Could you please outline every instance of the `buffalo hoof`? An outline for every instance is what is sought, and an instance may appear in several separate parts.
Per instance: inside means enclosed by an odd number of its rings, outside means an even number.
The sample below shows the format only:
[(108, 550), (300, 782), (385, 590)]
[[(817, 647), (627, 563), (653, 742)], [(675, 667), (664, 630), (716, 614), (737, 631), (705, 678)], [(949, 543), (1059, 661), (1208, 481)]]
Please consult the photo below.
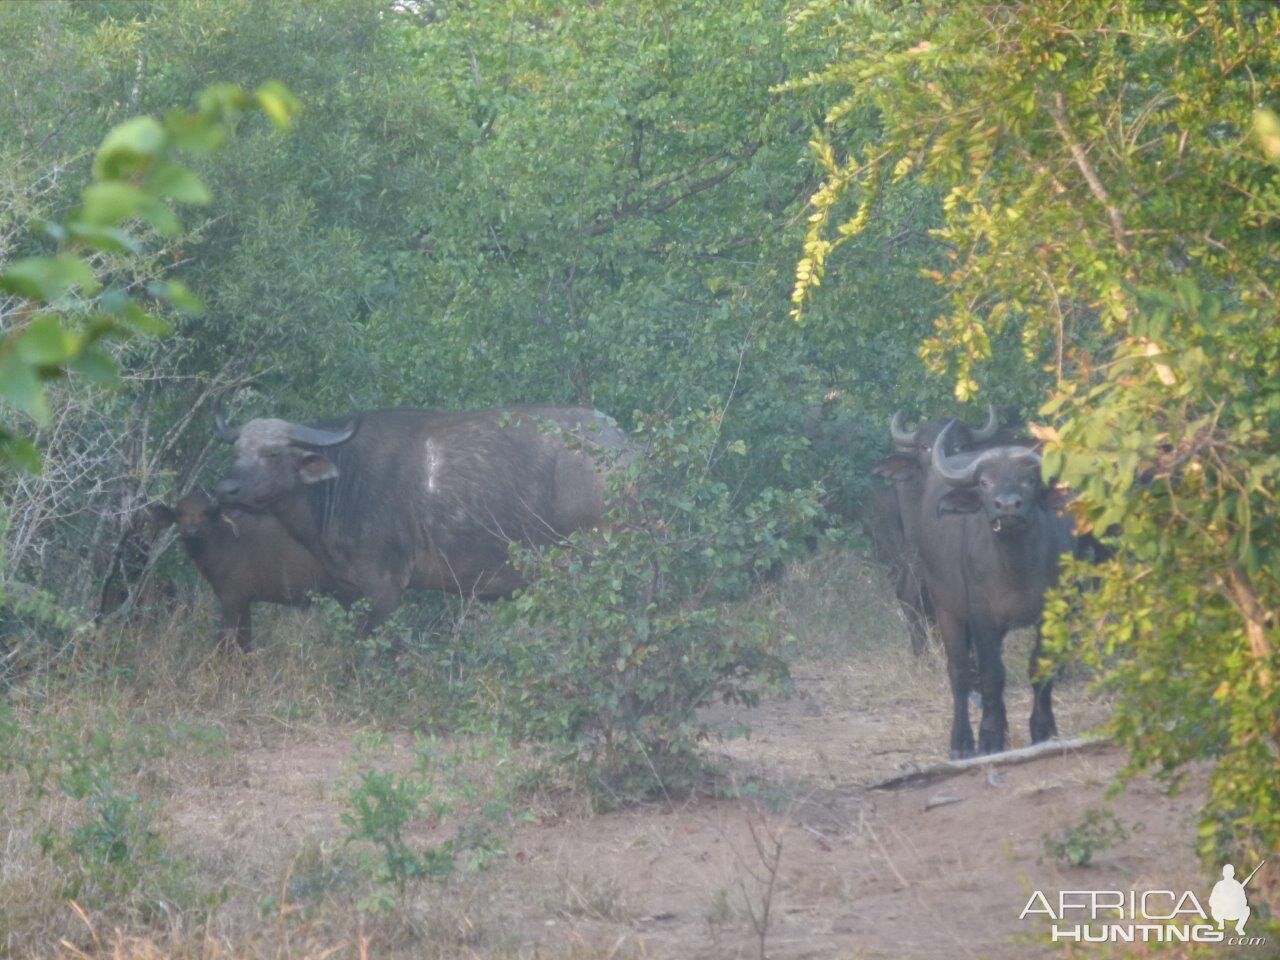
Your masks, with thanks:
[(978, 754), (996, 754), (1004, 752), (1007, 727), (1003, 716), (983, 717), (983, 721), (978, 728)]
[(1005, 750), (1005, 736), (1003, 732), (999, 737), (993, 733), (990, 737), (983, 733), (978, 740), (978, 754), (1002, 754)]
[(975, 755), (974, 740), (971, 732), (966, 726), (954, 732), (951, 738), (950, 751), (950, 759), (965, 759)]
[(1056, 722), (1051, 713), (1047, 718), (1039, 715), (1033, 715), (1030, 720), (1030, 737), (1033, 744), (1049, 739), (1057, 735)]

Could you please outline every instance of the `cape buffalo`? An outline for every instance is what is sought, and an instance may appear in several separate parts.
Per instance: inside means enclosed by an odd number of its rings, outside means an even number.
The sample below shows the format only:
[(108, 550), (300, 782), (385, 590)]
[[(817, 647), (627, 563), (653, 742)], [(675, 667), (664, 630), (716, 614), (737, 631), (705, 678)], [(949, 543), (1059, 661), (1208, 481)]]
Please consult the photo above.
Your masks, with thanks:
[(243, 511), (223, 511), (215, 501), (202, 494), (194, 494), (181, 498), (174, 507), (154, 503), (150, 512), (160, 528), (176, 523), (183, 548), (214, 592), (223, 614), (219, 641), (228, 642), (233, 636), (246, 652), (251, 644), (251, 606), (255, 601), (294, 605), (305, 603), (310, 593), (334, 593), (336, 585), (317, 558), (301, 544), (270, 514), (254, 514)]
[[(934, 443), (949, 421), (940, 419), (928, 420), (909, 430), (903, 424), (903, 414), (899, 410), (890, 421), (890, 432), (896, 451), (873, 465), (872, 473), (888, 478), (892, 484), (873, 491), (863, 525), (872, 542), (873, 557), (888, 567), (896, 595), (906, 618), (913, 652), (921, 655), (926, 648), (929, 626), (935, 621), (932, 605), (922, 579), (919, 512)], [(995, 406), (989, 406), (986, 424), (976, 429), (957, 420), (947, 438), (951, 451), (977, 450), (1001, 442), (1010, 432), (1001, 426)]]
[(1005, 675), (1002, 659), (1003, 638), (1009, 630), (1035, 625), (1037, 633), (1031, 656), (1034, 702), (1030, 720), (1031, 739), (1034, 744), (1057, 733), (1051, 705), (1051, 679), (1040, 671), (1041, 623), (1044, 593), (1057, 582), (1061, 555), (1073, 549), (1072, 523), (1060, 513), (1067, 492), (1042, 480), (1040, 455), (1028, 446), (1012, 445), (953, 455), (946, 453), (950, 424), (933, 443), (931, 465), (919, 516), (924, 573), (946, 651), (954, 705), (950, 755), (955, 758), (973, 755), (974, 742), (968, 714), (971, 655), (976, 659), (983, 714), (979, 729), (978, 751), (988, 753), (1004, 750), (1007, 727), (1003, 698)]
[(219, 437), (235, 446), (235, 464), (215, 492), (223, 504), (268, 511), (319, 559), (338, 585), (340, 600), (368, 599), (370, 606), (362, 628), (377, 626), (395, 609), (407, 587), (449, 591), (484, 599), (506, 595), (523, 583), (508, 561), (509, 544), (551, 542), (602, 517), (605, 461), (624, 452), (627, 437), (612, 420), (591, 408), (534, 406), (459, 412), (401, 408), (358, 413), (344, 420), (302, 424), (276, 419), (256, 419), (235, 430), (215, 411)]

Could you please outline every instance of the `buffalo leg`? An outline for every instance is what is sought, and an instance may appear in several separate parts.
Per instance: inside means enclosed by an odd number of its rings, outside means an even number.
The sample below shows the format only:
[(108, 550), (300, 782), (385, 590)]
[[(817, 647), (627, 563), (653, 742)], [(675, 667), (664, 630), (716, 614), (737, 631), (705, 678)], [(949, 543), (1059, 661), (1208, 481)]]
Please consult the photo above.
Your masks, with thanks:
[(904, 561), (898, 566), (895, 579), (896, 594), (907, 621), (912, 652), (919, 657), (927, 650), (928, 622), (923, 593), (918, 575), (908, 561)]
[(953, 695), (953, 719), (950, 744), (950, 759), (964, 759), (974, 754), (974, 741), (969, 716), (969, 692), (972, 673), (970, 663), (967, 631), (964, 624), (950, 616), (939, 614), (939, 625), (947, 658), (948, 675)]
[(979, 690), (982, 696), (982, 717), (979, 728), (979, 752), (985, 754), (1004, 751), (1006, 745), (1007, 721), (1004, 703), (1005, 671), (1002, 655), (1002, 637), (984, 631), (974, 635), (974, 650), (977, 661)]
[(221, 626), (219, 632), (219, 644), (229, 647), (233, 638), (241, 651), (248, 652), (252, 644), (252, 633), (250, 607), (250, 603), (237, 600), (223, 604)]
[(1055, 736), (1057, 732), (1052, 706), (1052, 674), (1050, 662), (1041, 660), (1042, 636), (1038, 627), (1031, 655), (1029, 672), (1033, 691), (1033, 706), (1030, 718), (1030, 734), (1032, 743), (1037, 743)]

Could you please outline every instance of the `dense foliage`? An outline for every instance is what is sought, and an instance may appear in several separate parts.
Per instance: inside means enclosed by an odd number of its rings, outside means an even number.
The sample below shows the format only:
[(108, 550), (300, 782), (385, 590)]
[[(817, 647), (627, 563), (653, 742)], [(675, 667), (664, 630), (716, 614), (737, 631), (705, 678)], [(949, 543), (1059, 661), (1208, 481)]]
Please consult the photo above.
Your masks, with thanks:
[(951, 5), (811, 4), (795, 18), (795, 28), (841, 42), (841, 54), (798, 86), (839, 94), (813, 147), (825, 171), (797, 275), (793, 301), (802, 313), (842, 242), (872, 223), (888, 184), (916, 178), (939, 192), (949, 264), (933, 276), (949, 300), (921, 354), (934, 370), (948, 371), (962, 399), (992, 385), (977, 366), (1000, 331), (1017, 330), (1030, 360), (1043, 363), (1056, 384), (1044, 408), (1045, 469), (1080, 491), (1075, 512), (1085, 525), (1112, 535), (1119, 554), (1100, 568), (1077, 572), (1101, 580), (1097, 591), (1051, 612), (1059, 638), (1074, 636), (1118, 695), (1114, 730), (1133, 751), (1134, 766), (1172, 773), (1193, 758), (1218, 757), (1204, 833), (1206, 851), (1246, 848), (1256, 856), (1280, 844), (1280, 624), (1280, 514), (1275, 510), (1280, 457), (1280, 328), (1275, 307), (1278, 203), (1274, 117), (1263, 109), (1280, 95), (1280, 10), (1270, 4), (977, 2)]
[(786, 639), (765, 613), (746, 609), (730, 615), (722, 601), (747, 597), (753, 584), (797, 552), (819, 511), (813, 492), (766, 490), (748, 503), (737, 502), (731, 487), (710, 474), (716, 458), (745, 458), (745, 444), (720, 445), (721, 418), (713, 414), (678, 419), (648, 418), (635, 433), (640, 455), (610, 476), (609, 507), (601, 528), (577, 532), (563, 546), (518, 550), (518, 565), (532, 582), (504, 611), (513, 630), (508, 638), (502, 709), (516, 728), (561, 745), (606, 802), (687, 790), (697, 769), (692, 754), (705, 733), (697, 710), (719, 700), (754, 703), (765, 689), (776, 688), (787, 678)]

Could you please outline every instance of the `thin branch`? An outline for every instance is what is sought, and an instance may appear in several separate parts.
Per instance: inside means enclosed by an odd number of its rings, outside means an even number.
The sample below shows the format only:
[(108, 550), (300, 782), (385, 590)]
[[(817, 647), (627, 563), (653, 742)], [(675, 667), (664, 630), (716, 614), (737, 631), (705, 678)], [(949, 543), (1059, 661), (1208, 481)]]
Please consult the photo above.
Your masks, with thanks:
[(1074, 137), (1068, 124), (1064, 95), (1056, 90), (1049, 111), (1060, 136), (1068, 148), (1076, 165), (1096, 199), (1102, 204), (1110, 219), (1113, 234), (1118, 249), (1123, 255), (1128, 253), (1127, 235), (1121, 214), (1103, 185), (1088, 158), (1086, 151)]
[(944, 762), (917, 768), (871, 784), (869, 789), (893, 789), (904, 786), (912, 786), (951, 778), (970, 770), (992, 766), (1006, 766), (1015, 765), (1065, 753), (1076, 753), (1097, 749), (1111, 745), (1110, 738), (1079, 738), (1062, 741), (1047, 741), (1023, 748), (961, 760)]
[(1227, 580), (1229, 584), (1231, 596), (1244, 619), (1246, 635), (1249, 641), (1251, 653), (1256, 660), (1262, 661), (1270, 656), (1270, 647), (1265, 631), (1273, 622), (1272, 615), (1260, 602), (1255, 588), (1247, 572), (1236, 563), (1231, 563), (1227, 570)]
[(685, 189), (662, 198), (645, 203), (637, 202), (619, 205), (611, 211), (596, 218), (583, 230), (583, 235), (589, 237), (597, 236), (609, 231), (621, 220), (639, 216), (653, 216), (661, 213), (699, 193), (715, 187), (742, 169), (743, 164), (755, 154), (761, 145), (759, 140), (746, 145), (743, 151), (730, 163), (715, 173), (689, 184)]

